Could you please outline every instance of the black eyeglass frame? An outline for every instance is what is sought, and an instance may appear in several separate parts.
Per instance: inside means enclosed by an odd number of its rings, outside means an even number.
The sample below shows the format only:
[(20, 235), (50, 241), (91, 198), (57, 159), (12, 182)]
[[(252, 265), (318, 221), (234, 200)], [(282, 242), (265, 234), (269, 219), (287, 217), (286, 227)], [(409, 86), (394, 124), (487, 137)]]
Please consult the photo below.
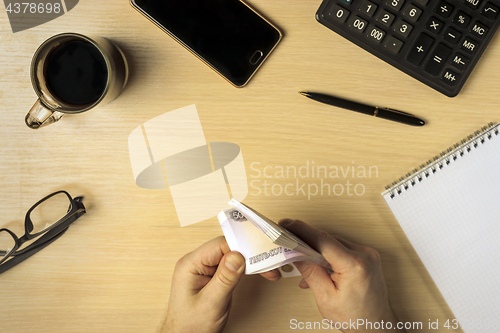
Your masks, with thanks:
[[(87, 212), (82, 202), (83, 196), (72, 198), (68, 192), (61, 190), (48, 195), (40, 200), (31, 207), (26, 214), (25, 221), (25, 234), (19, 238), (15, 233), (8, 229), (4, 228), (0, 229), (0, 232), (5, 231), (9, 233), (13, 238), (15, 242), (15, 246), (0, 260), (0, 274), (8, 270), (36, 253), (50, 244), (64, 234), (72, 223), (81, 216)], [(33, 223), (30, 217), (32, 211), (42, 203), (52, 197), (62, 193), (68, 197), (70, 204), (67, 214), (61, 218), (56, 222), (42, 231), (32, 234), (33, 228)], [(17, 251), (24, 243), (40, 236), (40, 238), (22, 250)]]

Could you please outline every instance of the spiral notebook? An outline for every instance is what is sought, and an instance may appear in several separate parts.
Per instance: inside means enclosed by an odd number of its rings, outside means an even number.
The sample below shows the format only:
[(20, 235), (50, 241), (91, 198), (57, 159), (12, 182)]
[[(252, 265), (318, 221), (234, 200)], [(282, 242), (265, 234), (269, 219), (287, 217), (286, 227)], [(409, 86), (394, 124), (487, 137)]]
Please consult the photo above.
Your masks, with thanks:
[(500, 325), (500, 146), (499, 125), (492, 123), (442, 153), (389, 186), (382, 194), (455, 316), (465, 333), (486, 332), (498, 332)]

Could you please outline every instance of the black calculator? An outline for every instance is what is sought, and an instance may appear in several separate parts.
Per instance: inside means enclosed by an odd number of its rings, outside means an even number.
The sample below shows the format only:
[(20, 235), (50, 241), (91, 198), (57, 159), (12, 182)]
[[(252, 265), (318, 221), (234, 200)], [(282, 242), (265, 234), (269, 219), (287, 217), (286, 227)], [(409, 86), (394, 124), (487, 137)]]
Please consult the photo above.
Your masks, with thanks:
[(320, 23), (400, 70), (449, 97), (455, 97), (459, 92), (496, 31), (500, 23), (500, 0), (324, 0), (315, 15)]

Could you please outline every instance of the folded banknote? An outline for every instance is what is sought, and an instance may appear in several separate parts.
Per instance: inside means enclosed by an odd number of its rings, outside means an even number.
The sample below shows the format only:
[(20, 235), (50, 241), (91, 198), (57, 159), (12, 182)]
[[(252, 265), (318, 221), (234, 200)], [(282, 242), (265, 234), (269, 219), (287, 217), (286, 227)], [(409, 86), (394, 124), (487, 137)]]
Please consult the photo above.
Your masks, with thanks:
[(246, 260), (246, 274), (257, 274), (279, 268), (283, 277), (295, 276), (300, 274), (292, 263), (298, 261), (310, 261), (328, 268), (332, 268), (321, 254), (316, 251), (295, 235), (249, 207), (233, 199), (228, 203), (232, 208), (222, 211), (217, 215), (227, 242), (231, 250), (240, 252)]

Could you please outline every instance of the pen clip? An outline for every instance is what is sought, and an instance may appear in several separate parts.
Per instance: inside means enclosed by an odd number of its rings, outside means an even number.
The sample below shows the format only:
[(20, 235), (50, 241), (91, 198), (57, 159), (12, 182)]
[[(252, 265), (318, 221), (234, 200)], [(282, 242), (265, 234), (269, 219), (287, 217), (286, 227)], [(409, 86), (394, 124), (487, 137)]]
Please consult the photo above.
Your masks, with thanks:
[(393, 109), (389, 108), (381, 107), (383, 108), (376, 107), (377, 109), (381, 109), (395, 113), (396, 113), (412, 117), (416, 117), (414, 115), (409, 113)]

